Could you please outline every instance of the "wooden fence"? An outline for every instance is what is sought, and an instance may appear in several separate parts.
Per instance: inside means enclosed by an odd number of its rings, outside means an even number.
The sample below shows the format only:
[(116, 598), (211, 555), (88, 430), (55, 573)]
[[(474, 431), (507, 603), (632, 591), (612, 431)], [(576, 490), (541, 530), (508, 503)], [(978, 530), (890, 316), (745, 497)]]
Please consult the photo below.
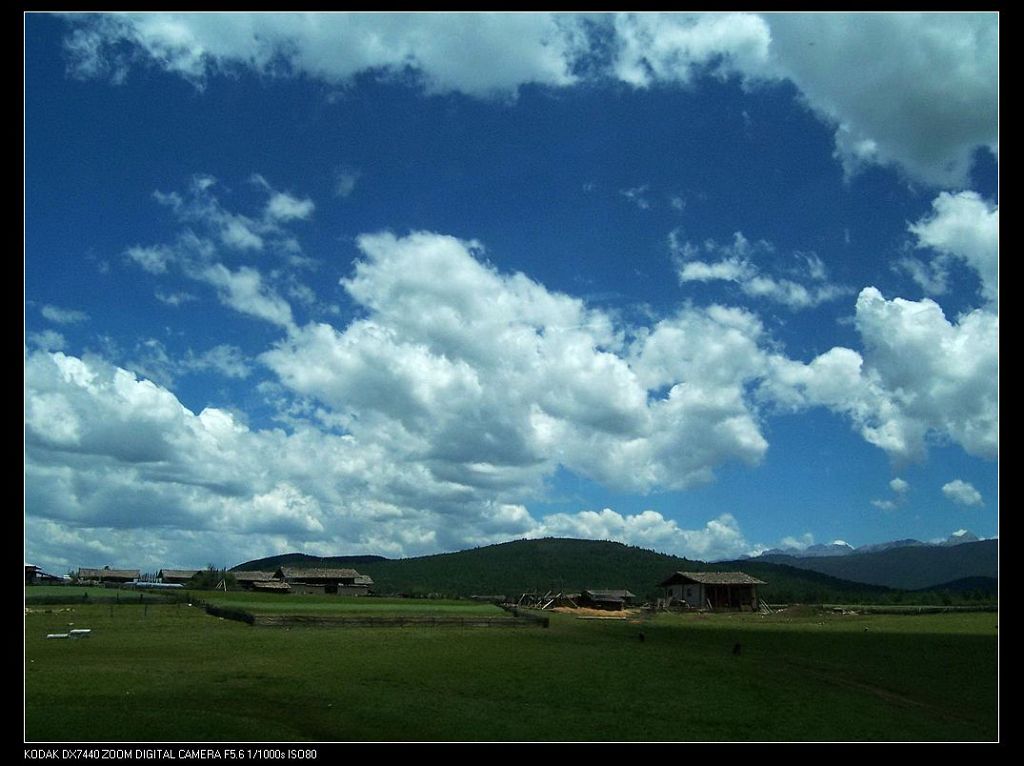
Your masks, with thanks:
[(176, 603), (182, 599), (168, 594), (116, 591), (109, 595), (91, 595), (87, 593), (63, 594), (31, 595), (26, 596), (24, 600), (25, 606), (90, 604), (117, 604), (121, 605), (144, 604), (159, 604)]
[(926, 614), (980, 612), (999, 612), (999, 606), (994, 604), (969, 605), (847, 605), (823, 604), (819, 607), (825, 611), (869, 614)]
[(252, 624), (257, 626), (278, 627), (382, 627), (459, 627), (463, 628), (484, 627), (498, 627), (511, 628), (528, 627), (539, 624), (531, 620), (505, 616), (497, 617), (455, 616), (339, 616), (307, 615), (254, 615)]
[(196, 598), (194, 602), (203, 607), (209, 615), (235, 620), (259, 627), (360, 627), (367, 628), (400, 627), (458, 627), (462, 628), (489, 627), (517, 628), (522, 627), (549, 627), (549, 617), (523, 613), (514, 609), (511, 616), (488, 617), (447, 615), (435, 616), (301, 615), (257, 615), (238, 609), (222, 607)]

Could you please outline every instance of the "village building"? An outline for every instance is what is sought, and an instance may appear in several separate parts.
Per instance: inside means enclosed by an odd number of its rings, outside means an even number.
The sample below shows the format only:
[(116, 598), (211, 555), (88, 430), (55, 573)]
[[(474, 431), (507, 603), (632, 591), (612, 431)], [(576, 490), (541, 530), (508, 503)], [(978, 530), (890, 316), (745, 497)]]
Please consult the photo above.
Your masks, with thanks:
[(255, 592), (264, 592), (285, 595), (292, 592), (291, 585), (286, 582), (275, 580), (257, 580), (251, 582), (251, 586), (249, 589)]
[(158, 572), (158, 581), (162, 583), (173, 584), (186, 584), (200, 571), (195, 569), (191, 570), (179, 570), (163, 569)]
[(279, 567), (274, 574), (274, 579), (288, 584), (292, 592), (308, 594), (333, 594), (347, 596), (366, 596), (373, 585), (373, 579), (366, 575), (362, 575), (353, 569), (341, 568), (315, 568)]
[(742, 572), (676, 572), (659, 585), (666, 590), (666, 600), (669, 605), (679, 604), (696, 609), (731, 609), (756, 611), (760, 605), (756, 586), (767, 584)]
[(80, 583), (114, 584), (119, 585), (139, 580), (140, 576), (140, 570), (136, 569), (132, 570), (118, 570), (105, 567), (101, 569), (85, 568), (79, 568), (77, 578)]
[(45, 572), (38, 566), (27, 563), (25, 565), (25, 584), (64, 584), (67, 580), (60, 576), (50, 574)]
[(256, 583), (279, 583), (275, 578), (275, 573), (270, 571), (264, 571), (250, 570), (248, 571), (233, 571), (228, 573), (233, 576), (237, 586), (244, 590), (256, 590)]
[(615, 611), (620, 611), (633, 605), (637, 597), (632, 592), (623, 589), (601, 590), (588, 589), (581, 592), (575, 600), (579, 607)]

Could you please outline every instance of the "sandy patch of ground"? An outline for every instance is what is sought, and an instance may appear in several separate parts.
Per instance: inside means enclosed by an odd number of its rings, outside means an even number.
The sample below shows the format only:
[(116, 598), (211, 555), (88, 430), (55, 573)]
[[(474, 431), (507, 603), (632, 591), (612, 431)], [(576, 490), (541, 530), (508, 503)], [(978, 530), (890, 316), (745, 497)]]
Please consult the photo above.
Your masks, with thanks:
[(47, 609), (37, 608), (25, 607), (25, 614), (48, 614), (64, 612), (72, 612), (75, 610), (69, 607), (56, 609), (48, 608)]
[(573, 615), (577, 617), (583, 617), (624, 620), (635, 619), (640, 616), (640, 610), (631, 610), (613, 611), (585, 608), (557, 607), (545, 611), (550, 611), (565, 614)]

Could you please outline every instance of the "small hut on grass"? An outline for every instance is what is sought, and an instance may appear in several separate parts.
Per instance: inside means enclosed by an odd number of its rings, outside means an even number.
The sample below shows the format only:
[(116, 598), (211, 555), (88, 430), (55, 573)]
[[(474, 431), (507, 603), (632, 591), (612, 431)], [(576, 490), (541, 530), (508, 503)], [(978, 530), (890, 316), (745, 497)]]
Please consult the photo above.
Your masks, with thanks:
[(250, 588), (255, 592), (260, 592), (275, 593), (283, 595), (290, 593), (292, 589), (289, 583), (276, 580), (270, 580), (266, 581), (253, 581)]
[(77, 580), (81, 583), (94, 583), (106, 586), (119, 586), (140, 579), (140, 570), (118, 570), (105, 567), (103, 569), (85, 568), (79, 568)]
[(244, 590), (256, 590), (257, 583), (279, 582), (274, 579), (274, 572), (250, 570), (248, 571), (234, 571), (230, 572), (233, 576), (237, 586)]
[(636, 595), (625, 589), (598, 590), (588, 589), (582, 591), (577, 601), (578, 605), (585, 608), (618, 611), (631, 607), (636, 601)]
[(65, 584), (66, 580), (64, 577), (53, 575), (43, 571), (40, 567), (27, 563), (25, 565), (25, 584)]
[(366, 596), (373, 584), (373, 579), (366, 575), (362, 575), (353, 569), (343, 568), (314, 568), (278, 567), (272, 578), (290, 585), (292, 592), (311, 594), (330, 594), (346, 596)]
[(677, 572), (659, 584), (666, 590), (666, 599), (669, 605), (678, 604), (697, 609), (728, 609), (748, 611), (757, 611), (760, 604), (756, 587), (767, 583), (741, 572)]
[(181, 570), (163, 569), (158, 572), (158, 581), (162, 583), (173, 584), (187, 584), (195, 575), (199, 573), (198, 569), (186, 570)]

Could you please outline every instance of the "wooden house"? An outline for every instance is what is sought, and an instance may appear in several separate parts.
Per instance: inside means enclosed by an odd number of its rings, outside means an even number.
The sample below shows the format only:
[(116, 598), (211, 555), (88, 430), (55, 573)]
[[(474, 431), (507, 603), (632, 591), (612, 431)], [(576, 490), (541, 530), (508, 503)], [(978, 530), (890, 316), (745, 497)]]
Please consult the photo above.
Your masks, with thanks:
[(314, 594), (332, 594), (350, 596), (367, 595), (373, 584), (373, 579), (352, 569), (342, 568), (315, 568), (279, 567), (274, 574), (274, 579), (288, 583), (292, 592)]
[(158, 581), (162, 583), (175, 584), (187, 584), (195, 575), (199, 573), (199, 570), (179, 570), (163, 569), (158, 572)]
[(600, 590), (588, 589), (582, 591), (576, 601), (579, 607), (595, 609), (601, 609), (615, 611), (620, 611), (633, 605), (637, 598), (634, 594), (627, 590), (604, 589)]
[(757, 586), (767, 584), (742, 572), (676, 572), (661, 583), (660, 587), (665, 588), (668, 603), (680, 604), (696, 609), (731, 609), (757, 611), (759, 604)]
[(248, 571), (237, 571), (229, 572), (234, 578), (236, 584), (244, 590), (256, 590), (256, 583), (278, 582), (275, 578), (275, 572), (265, 571), (250, 570)]
[(65, 584), (65, 578), (44, 572), (41, 568), (36, 565), (25, 563), (25, 584)]
[(93, 582), (103, 584), (114, 584), (119, 585), (138, 580), (141, 572), (137, 569), (131, 570), (117, 570), (105, 567), (101, 569), (83, 568), (78, 569), (78, 582)]
[(286, 582), (270, 579), (272, 580), (259, 580), (251, 581), (251, 585), (250, 589), (255, 592), (264, 592), (285, 595), (292, 592), (291, 585)]

